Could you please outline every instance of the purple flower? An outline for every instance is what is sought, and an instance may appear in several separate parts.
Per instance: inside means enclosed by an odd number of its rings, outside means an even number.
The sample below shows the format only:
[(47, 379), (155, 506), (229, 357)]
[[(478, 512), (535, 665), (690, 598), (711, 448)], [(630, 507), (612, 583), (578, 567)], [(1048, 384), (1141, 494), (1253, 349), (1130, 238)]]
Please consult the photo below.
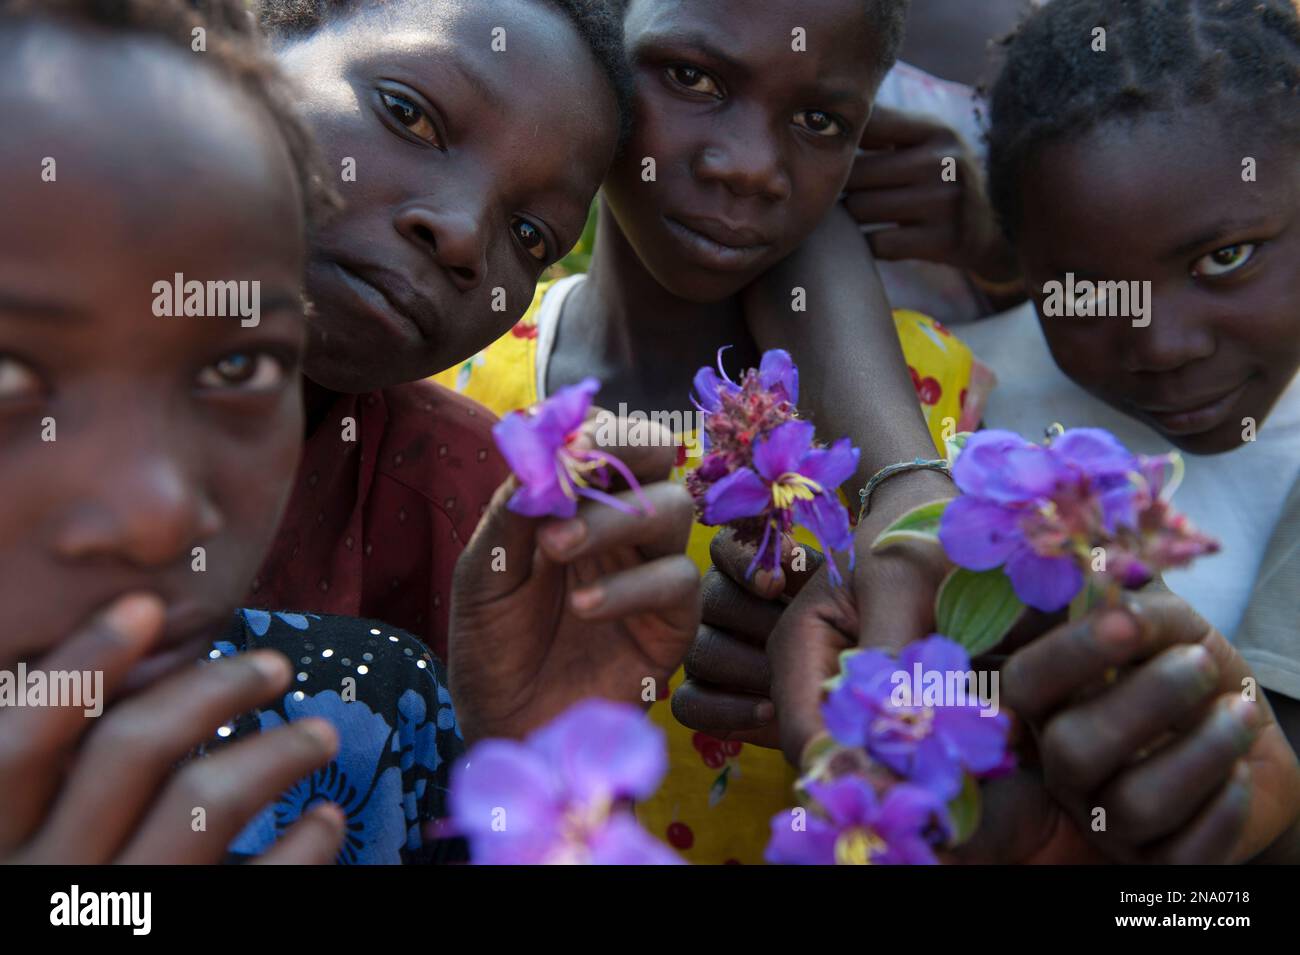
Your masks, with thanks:
[[(813, 447), (813, 425), (803, 421), (790, 421), (780, 425), (753, 444), (752, 468), (742, 466), (710, 486), (704, 494), (703, 523), (716, 526), (750, 518), (759, 518), (763, 528), (756, 554), (747, 572), (751, 574), (759, 567), (774, 570), (780, 557), (780, 540), (796, 523), (810, 529), (825, 552), (848, 551), (852, 567), (852, 539), (848, 512), (838, 498), (837, 487), (856, 471), (859, 452), (844, 438), (828, 449)], [(842, 581), (833, 560), (827, 562), (833, 582)]]
[(475, 864), (679, 864), (681, 859), (639, 827), (624, 801), (652, 796), (667, 769), (663, 732), (648, 721), (636, 707), (591, 699), (575, 705), (522, 742), (489, 739), (476, 744), (453, 776), (450, 799), (454, 829), (468, 838)]
[(1002, 566), (1021, 602), (1048, 613), (1064, 608), (1083, 587), (1085, 570), (1091, 570), (1094, 549), (1101, 547), (1111, 565), (1106, 573), (1125, 587), (1139, 587), (1162, 569), (1181, 565), (1218, 547), (1213, 541), (1199, 534), (1167, 506), (1166, 474), (1174, 458), (1140, 458), (1129, 453), (1112, 434), (1100, 429), (1073, 429), (1044, 446), (1035, 445), (1008, 431), (985, 431), (972, 436), (953, 465), (952, 476), (963, 494), (944, 509), (939, 537), (949, 557), (960, 566), (979, 572)]
[(608, 468), (613, 468), (625, 479), (648, 514), (653, 508), (641, 494), (640, 486), (629, 470), (615, 457), (596, 450), (577, 447), (579, 433), (600, 384), (594, 377), (564, 388), (550, 398), (523, 412), (512, 412), (492, 427), (497, 445), (521, 485), (507, 504), (510, 510), (527, 516), (569, 518), (576, 513), (579, 496), (595, 499), (628, 513), (636, 510), (603, 490), (610, 485)]
[(897, 660), (879, 650), (866, 650), (846, 656), (841, 679), (824, 700), (822, 711), (828, 731), (844, 746), (864, 747), (871, 757), (905, 779), (931, 791), (945, 801), (955, 798), (961, 790), (964, 772), (980, 776), (1004, 770), (1010, 724), (1008, 718), (980, 700), (968, 656), (961, 646), (942, 636), (934, 635), (905, 647)]
[(849, 775), (827, 782), (812, 782), (806, 787), (822, 813), (808, 813), (801, 826), (795, 825), (795, 815), (789, 811), (779, 813), (771, 820), (771, 839), (765, 853), (766, 861), (777, 864), (816, 865), (851, 864), (937, 864), (931, 843), (947, 836), (946, 808), (935, 795), (922, 788), (905, 784), (895, 785), (879, 798), (871, 784), (860, 777)]

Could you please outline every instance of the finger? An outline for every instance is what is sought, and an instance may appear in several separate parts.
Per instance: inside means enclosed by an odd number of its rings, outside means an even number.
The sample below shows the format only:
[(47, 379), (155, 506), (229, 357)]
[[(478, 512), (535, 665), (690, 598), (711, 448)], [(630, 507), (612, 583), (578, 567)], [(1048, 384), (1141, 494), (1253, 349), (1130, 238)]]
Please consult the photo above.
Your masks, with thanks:
[(767, 639), (785, 608), (784, 604), (769, 600), (762, 600), (753, 596), (713, 566), (704, 576), (701, 582), (704, 622), (760, 648), (766, 647)]
[(770, 689), (770, 671), (767, 654), (762, 647), (757, 647), (707, 625), (701, 625), (687, 652), (684, 664), (687, 678), (731, 689), (766, 695)]
[(1209, 625), (1184, 602), (1170, 594), (1154, 594), (1130, 601), (1126, 609), (1102, 610), (1055, 628), (1010, 656), (1002, 672), (1003, 697), (1010, 707), (1030, 722), (1037, 722), (1080, 690), (1101, 680), (1110, 669), (1142, 661), (1174, 645), (1201, 642), (1210, 632)]
[(607, 575), (572, 592), (569, 601), (576, 615), (588, 621), (611, 621), (646, 613), (656, 614), (675, 631), (683, 631), (683, 654), (689, 634), (697, 632), (700, 616), (699, 575), (693, 562), (682, 553), (647, 562), (632, 568)]
[[(580, 450), (593, 450), (614, 456), (627, 467), (641, 484), (663, 481), (668, 478), (677, 461), (678, 443), (671, 431), (656, 421), (620, 419), (604, 409), (599, 409), (596, 415), (588, 418), (575, 441), (574, 448)], [(629, 442), (620, 444), (611, 439), (626, 435)]]
[[(209, 864), (223, 860), (229, 845), (253, 817), (295, 783), (328, 763), (338, 751), (338, 733), (328, 721), (313, 718), (302, 720), (236, 743), (212, 755), (193, 760), (171, 779), (154, 808), (121, 855), (120, 861), (128, 865), (166, 860), (169, 864)], [(205, 829), (195, 832), (192, 825), (196, 808), (204, 809)]]
[[(23, 842), (53, 801), (61, 776), (56, 769), (63, 754), (96, 724), (83, 707), (7, 707), (0, 710), (0, 853)], [(132, 668), (161, 637), (165, 611), (161, 600), (151, 595), (138, 594), (121, 597), (39, 662), (39, 669), (46, 672), (90, 672), (102, 675), (101, 706), (122, 683)]]
[(1219, 669), (1204, 647), (1190, 645), (1171, 649), (1141, 666), (1104, 694), (1060, 712), (1047, 723), (1039, 741), (1045, 775), (1052, 790), (1088, 794), (1133, 758), (1133, 754), (1192, 716), (1213, 697)]
[(1249, 817), (1251, 793), (1251, 777), (1249, 767), (1243, 762), (1238, 762), (1230, 780), (1183, 832), (1169, 840), (1152, 848), (1149, 853), (1149, 861), (1160, 864), (1222, 863), (1234, 861), (1232, 854)]
[(893, 261), (933, 258), (954, 246), (956, 222), (920, 226), (906, 226), (874, 232), (866, 237), (874, 255), (879, 259)]
[(870, 117), (859, 143), (861, 149), (879, 149), (891, 146), (905, 146), (918, 145), (939, 134), (948, 132), (948, 128), (923, 114), (896, 109), (877, 104), (873, 107)]
[(468, 605), (491, 603), (514, 592), (532, 575), (537, 532), (540, 520), (509, 511), (508, 502), (519, 487), (517, 479), (511, 476), (497, 488), (465, 549), (457, 560), (453, 575), (452, 600)]
[(782, 538), (782, 553), (778, 568), (772, 572), (760, 568), (750, 577), (747, 573), (757, 551), (756, 544), (741, 541), (731, 527), (722, 527), (710, 541), (710, 555), (714, 564), (722, 573), (756, 597), (771, 600), (783, 594), (793, 597), (817, 571), (825, 561), (824, 555), (817, 549), (800, 544), (787, 537)]
[(720, 738), (728, 738), (735, 733), (750, 733), (775, 745), (776, 741), (774, 730), (775, 710), (773, 703), (764, 696), (721, 689), (687, 679), (673, 693), (671, 706), (674, 717), (686, 727)]
[(346, 817), (342, 809), (333, 803), (325, 803), (317, 806), (296, 822), (276, 843), (270, 850), (250, 863), (257, 865), (329, 865), (336, 860), (345, 832)]
[(642, 487), (641, 493), (651, 506), (650, 514), (641, 510), (641, 499), (629, 490), (614, 496), (635, 511), (627, 513), (601, 502), (587, 501), (580, 505), (577, 514), (572, 519), (543, 523), (538, 532), (538, 542), (543, 552), (554, 561), (563, 564), (621, 547), (637, 547), (648, 556), (654, 557), (684, 553), (693, 521), (694, 507), (691, 497), (683, 486), (674, 482), (661, 481)]
[(772, 674), (771, 697), (776, 709), (783, 752), (793, 765), (800, 767), (809, 744), (825, 734), (820, 709), (824, 682), (838, 673), (840, 653), (856, 644), (858, 620), (843, 588), (831, 587), (824, 572), (808, 584), (785, 612), (769, 639), (768, 650)]
[(1208, 716), (1194, 730), (1146, 760), (1125, 771), (1103, 791), (1097, 803), (1107, 808), (1111, 831), (1130, 844), (1146, 843), (1180, 830), (1205, 802), (1229, 781), (1237, 761), (1249, 751), (1257, 735), (1263, 715), (1258, 706), (1233, 693), (1220, 698)]
[(209, 741), (223, 723), (270, 700), (287, 688), (293, 674), (287, 659), (275, 651), (256, 651), (197, 666), (161, 682), (115, 707), (88, 737), (41, 836), (42, 852), (52, 859), (106, 861), (116, 853), (138, 823), (179, 760), (200, 744)]
[(898, 223), (903, 225), (931, 222), (949, 222), (955, 231), (957, 210), (961, 197), (961, 190), (956, 184), (937, 182), (890, 188), (866, 189), (849, 193), (845, 199), (845, 206), (856, 221), (861, 224)]

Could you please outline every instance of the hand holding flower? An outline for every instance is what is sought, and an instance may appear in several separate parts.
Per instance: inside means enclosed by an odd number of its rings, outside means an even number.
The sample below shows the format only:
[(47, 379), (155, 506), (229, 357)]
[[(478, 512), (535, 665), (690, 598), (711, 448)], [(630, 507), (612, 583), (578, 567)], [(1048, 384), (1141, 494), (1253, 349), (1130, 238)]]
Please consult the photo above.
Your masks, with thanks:
[[(679, 664), (699, 621), (699, 576), (684, 552), (692, 517), (691, 499), (680, 486), (666, 481), (677, 454), (669, 434), (647, 446), (620, 448), (615, 473), (625, 469), (639, 489), (619, 491), (612, 483), (588, 500), (575, 501), (570, 517), (563, 520), (526, 516), (513, 506), (527, 482), (512, 476), (496, 493), (456, 568), (451, 613), (449, 676), (462, 729), (469, 740), (486, 736), (518, 738), (588, 696), (647, 704), (663, 689)], [(589, 420), (565, 446), (579, 458), (596, 449), (594, 420)], [(553, 502), (569, 500), (567, 493), (552, 487)]]

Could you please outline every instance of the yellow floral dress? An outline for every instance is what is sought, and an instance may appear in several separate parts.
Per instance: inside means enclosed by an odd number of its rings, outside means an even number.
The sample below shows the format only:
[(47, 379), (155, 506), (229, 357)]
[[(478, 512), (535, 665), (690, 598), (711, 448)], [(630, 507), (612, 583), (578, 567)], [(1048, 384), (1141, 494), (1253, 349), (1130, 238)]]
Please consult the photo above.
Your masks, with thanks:
[[(711, 864), (761, 864), (772, 817), (792, 804), (795, 773), (778, 751), (717, 739), (686, 728), (673, 719), (667, 694), (650, 707), (650, 718), (667, 733), (670, 771), (656, 796), (637, 806), (637, 816), (649, 832), (674, 846), (689, 862)], [(476, 356), (435, 376), (435, 380), (482, 403), (499, 416), (529, 406), (544, 398), (544, 372), (564, 296), (586, 277), (579, 275), (541, 284), (529, 309), (514, 328)], [(898, 311), (894, 317), (909, 369), (937, 448), (943, 448), (944, 425), (961, 431), (979, 419), (971, 385), (983, 377), (968, 348), (939, 324), (918, 313)], [(692, 527), (687, 552), (702, 573), (710, 567), (709, 542), (718, 529), (697, 523)], [(700, 460), (681, 455), (672, 479), (681, 480)], [(816, 547), (816, 539), (799, 528), (794, 536), (800, 543)], [(681, 669), (672, 677), (670, 689), (675, 689), (685, 677)]]

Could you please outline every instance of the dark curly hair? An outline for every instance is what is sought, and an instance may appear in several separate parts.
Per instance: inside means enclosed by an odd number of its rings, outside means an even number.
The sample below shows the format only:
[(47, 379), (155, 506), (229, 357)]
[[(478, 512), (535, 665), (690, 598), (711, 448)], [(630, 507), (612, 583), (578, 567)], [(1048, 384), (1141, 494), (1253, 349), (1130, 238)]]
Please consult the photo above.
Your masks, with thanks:
[[(625, 140), (631, 128), (632, 81), (624, 50), (620, 9), (616, 0), (537, 0), (563, 13), (574, 26), (608, 80), (616, 100), (619, 122), (619, 143)], [(310, 34), (326, 23), (349, 16), (365, 5), (390, 0), (261, 0), (261, 22), (272, 38), (287, 39)]]
[[(1223, 103), (1228, 124), (1251, 123), (1292, 142), (1300, 141), (1300, 16), (1291, 0), (1055, 0), (1029, 17), (1006, 42), (1007, 59), (990, 95), (989, 194), (1008, 235), (1014, 236), (1021, 219), (1019, 182), (1034, 152), (1049, 143), (1074, 138), (1103, 123), (1212, 103)], [(1106, 52), (1093, 52), (1093, 30), (1105, 28)]]
[(338, 200), (328, 185), (313, 138), (294, 108), (294, 94), (266, 49), (255, 20), (244, 0), (0, 0), (0, 27), (8, 20), (31, 17), (55, 18), (89, 24), (113, 30), (160, 38), (190, 50), (196, 26), (205, 30), (206, 53), (195, 61), (215, 70), (241, 88), (265, 109), (283, 138), (300, 184), (306, 222), (313, 225), (338, 207)]

